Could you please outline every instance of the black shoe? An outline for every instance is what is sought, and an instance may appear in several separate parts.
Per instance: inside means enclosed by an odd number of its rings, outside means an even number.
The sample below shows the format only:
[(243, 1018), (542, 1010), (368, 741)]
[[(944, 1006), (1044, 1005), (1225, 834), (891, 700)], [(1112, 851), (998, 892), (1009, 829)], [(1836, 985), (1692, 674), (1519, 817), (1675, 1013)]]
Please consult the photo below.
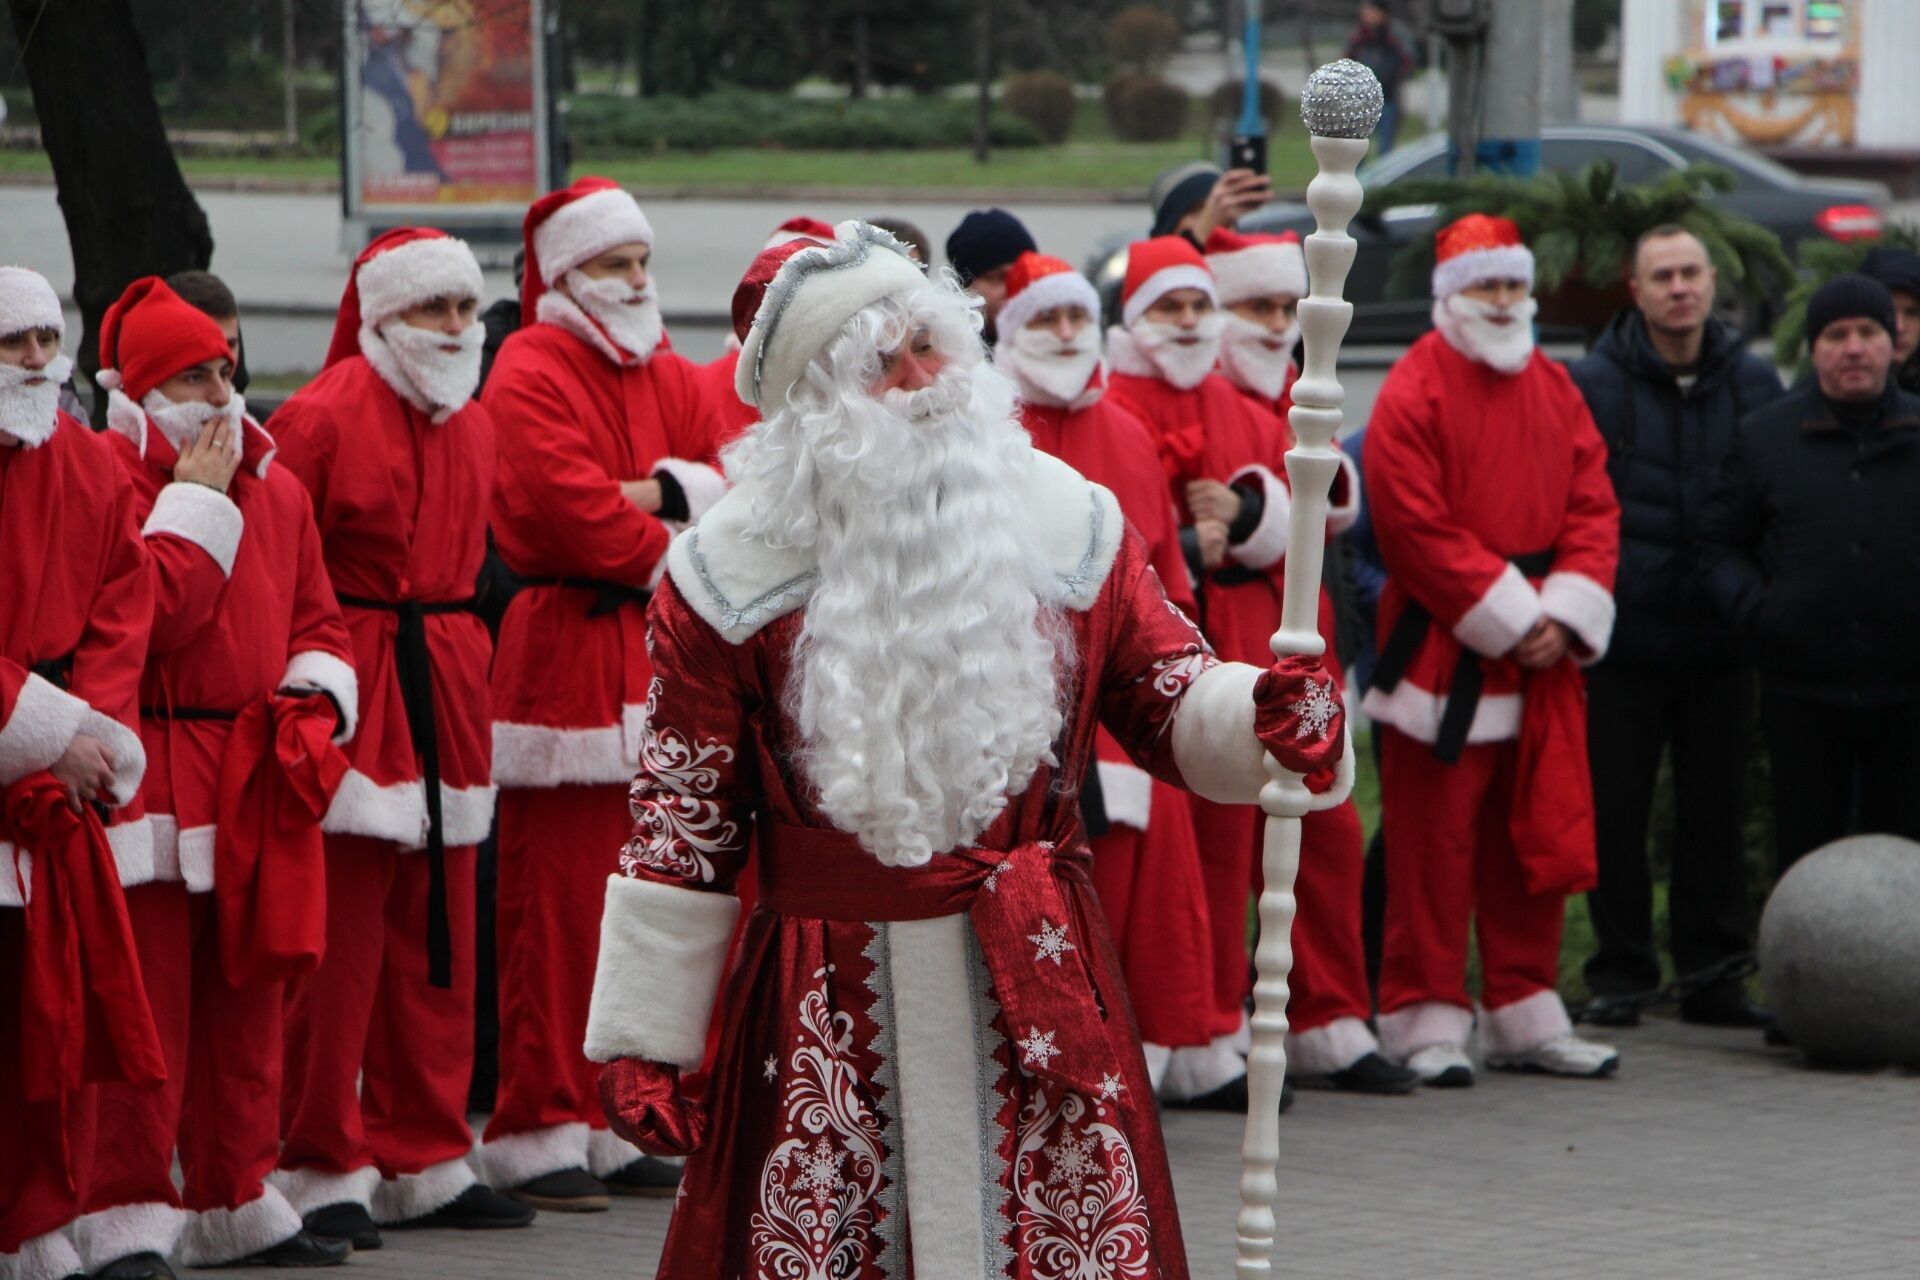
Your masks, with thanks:
[(1612, 1028), (1632, 1027), (1640, 1025), (1641, 1014), (1637, 995), (1594, 995), (1579, 1013), (1578, 1021), (1588, 1025)]
[(502, 1195), (484, 1184), (475, 1183), (446, 1205), (430, 1213), (390, 1225), (390, 1229), (450, 1228), (472, 1230), (520, 1228), (531, 1224), (537, 1215), (534, 1207)]
[(608, 1192), (613, 1195), (657, 1198), (672, 1197), (676, 1192), (683, 1174), (683, 1166), (648, 1155), (643, 1156), (602, 1179)]
[[(1247, 1076), (1243, 1074), (1217, 1089), (1189, 1099), (1162, 1102), (1162, 1106), (1168, 1109), (1229, 1112), (1245, 1115), (1248, 1109), (1249, 1093)], [(1293, 1104), (1294, 1090), (1290, 1083), (1283, 1082), (1279, 1112), (1284, 1115)]]
[(118, 1259), (91, 1273), (92, 1280), (177, 1280), (176, 1274), (161, 1254), (148, 1251), (134, 1254)]
[(323, 1238), (303, 1229), (283, 1242), (227, 1265), (291, 1268), (335, 1266), (346, 1262), (354, 1250), (348, 1240)]
[(1418, 1088), (1420, 1081), (1418, 1074), (1404, 1067), (1393, 1064), (1377, 1052), (1369, 1052), (1346, 1068), (1324, 1077), (1336, 1088), (1343, 1091), (1382, 1096), (1406, 1095)]
[(1753, 1029), (1767, 1028), (1772, 1022), (1771, 1013), (1746, 998), (1744, 991), (1737, 987), (1730, 988), (1718, 987), (1699, 992), (1683, 1000), (1680, 1005), (1680, 1017), (1683, 1022), (1706, 1026)]
[(365, 1207), (355, 1202), (342, 1202), (313, 1209), (303, 1216), (303, 1227), (306, 1233), (323, 1241), (346, 1241), (355, 1252), (379, 1250), (383, 1243), (380, 1231)]
[(574, 1213), (606, 1211), (610, 1206), (609, 1188), (583, 1168), (574, 1167), (544, 1174), (505, 1192), (508, 1197), (540, 1209)]

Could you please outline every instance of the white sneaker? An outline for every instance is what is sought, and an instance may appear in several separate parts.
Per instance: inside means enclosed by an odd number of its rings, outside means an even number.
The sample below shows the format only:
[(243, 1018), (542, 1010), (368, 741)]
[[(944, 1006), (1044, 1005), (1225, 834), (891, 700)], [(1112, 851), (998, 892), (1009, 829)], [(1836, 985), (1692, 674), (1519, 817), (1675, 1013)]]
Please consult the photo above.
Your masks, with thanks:
[(1612, 1075), (1619, 1065), (1619, 1054), (1612, 1046), (1582, 1039), (1571, 1032), (1566, 1032), (1532, 1049), (1488, 1055), (1487, 1064), (1492, 1069), (1536, 1072), (1563, 1076), (1597, 1078)]
[(1458, 1088), (1471, 1086), (1474, 1082), (1474, 1071), (1472, 1063), (1461, 1046), (1447, 1044), (1425, 1046), (1411, 1054), (1404, 1065), (1416, 1074), (1424, 1085), (1443, 1088)]

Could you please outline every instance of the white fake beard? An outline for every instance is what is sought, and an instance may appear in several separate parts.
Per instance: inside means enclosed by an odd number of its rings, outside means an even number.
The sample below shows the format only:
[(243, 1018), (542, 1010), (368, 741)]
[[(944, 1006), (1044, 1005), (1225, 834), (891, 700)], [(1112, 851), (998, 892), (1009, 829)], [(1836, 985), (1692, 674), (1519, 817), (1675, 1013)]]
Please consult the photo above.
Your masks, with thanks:
[[(386, 342), (405, 377), (426, 403), (449, 415), (464, 408), (478, 386), (485, 326), (472, 322), (457, 336), (440, 331), (418, 328), (396, 318), (381, 328), (378, 335)], [(441, 348), (452, 345), (460, 348), (451, 353)]]
[(1031, 781), (1040, 762), (1057, 763), (1051, 747), (1061, 728), (1057, 615), (1042, 608), (1037, 594), (1054, 576), (1029, 537), (1019, 494), (1035, 453), (1017, 417), (1011, 380), (976, 358), (952, 358), (929, 389), (872, 398), (851, 377), (816, 400), (824, 409), (783, 408), (741, 440), (725, 462), (741, 486), (775, 495), (756, 515), (755, 530), (777, 544), (814, 547), (820, 577), (806, 610), (785, 701), (804, 742), (798, 762), (823, 814), (888, 866), (914, 866), (977, 837)]
[(1072, 404), (1087, 388), (1101, 357), (1099, 328), (1090, 322), (1082, 332), (1064, 343), (1054, 331), (1023, 327), (1011, 335), (1003, 335), (994, 360), (1014, 376), (1024, 399), (1037, 404), (1060, 406)]
[[(1211, 373), (1219, 358), (1227, 318), (1217, 312), (1202, 317), (1195, 329), (1189, 330), (1142, 319), (1129, 326), (1129, 331), (1141, 349), (1167, 382), (1183, 391), (1197, 386)], [(1196, 335), (1201, 340), (1190, 344), (1180, 343), (1177, 338)]]
[(636, 293), (624, 280), (616, 278), (594, 279), (576, 269), (566, 272), (562, 279), (570, 296), (607, 334), (621, 349), (640, 359), (650, 356), (661, 340), (663, 328), (656, 287), (650, 282), (646, 289)]
[(238, 454), (243, 448), (245, 403), (242, 396), (235, 392), (224, 407), (217, 407), (201, 401), (172, 402), (156, 390), (148, 393), (141, 406), (160, 432), (178, 452), (197, 439), (207, 423), (224, 418), (229, 430), (228, 445), (231, 452)]
[(0, 365), (0, 432), (28, 448), (34, 448), (46, 442), (56, 430), (60, 391), (73, 369), (73, 359), (63, 354), (50, 361), (46, 367), (36, 371), (13, 365)]
[[(1454, 294), (1433, 303), (1432, 320), (1444, 337), (1459, 353), (1508, 375), (1517, 374), (1527, 365), (1534, 348), (1533, 322), (1537, 309), (1537, 301), (1530, 297), (1509, 307), (1502, 308), (1462, 294)], [(1512, 316), (1512, 323), (1498, 325), (1490, 317), (1499, 315)]]
[(1290, 325), (1283, 334), (1275, 335), (1265, 327), (1228, 312), (1220, 359), (1222, 371), (1233, 385), (1267, 400), (1277, 400), (1284, 390), (1299, 332), (1297, 324)]

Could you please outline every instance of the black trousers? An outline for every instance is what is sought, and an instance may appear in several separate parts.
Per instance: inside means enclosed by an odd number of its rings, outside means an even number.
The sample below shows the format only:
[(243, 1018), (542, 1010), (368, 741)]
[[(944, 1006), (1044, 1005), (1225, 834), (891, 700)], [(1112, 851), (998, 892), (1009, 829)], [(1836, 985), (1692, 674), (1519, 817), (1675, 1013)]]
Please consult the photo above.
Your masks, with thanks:
[(1653, 885), (1648, 836), (1657, 777), (1664, 750), (1672, 751), (1675, 822), (1669, 899), (1672, 955), (1677, 973), (1690, 973), (1750, 949), (1751, 925), (1743, 846), (1745, 776), (1751, 743), (1754, 699), (1752, 673), (1744, 668), (1675, 670), (1602, 664), (1587, 671), (1589, 752), (1596, 813), (1598, 882), (1587, 903), (1598, 946), (1583, 968), (1595, 995), (1624, 995), (1660, 986), (1661, 973), (1653, 935)]
[(1803, 855), (1853, 832), (1888, 833), (1920, 841), (1920, 734), (1916, 734), (1914, 717), (1920, 705), (1913, 700), (1871, 708), (1836, 706), (1762, 690), (1762, 727), (1770, 758), (1777, 872), (1782, 873)]

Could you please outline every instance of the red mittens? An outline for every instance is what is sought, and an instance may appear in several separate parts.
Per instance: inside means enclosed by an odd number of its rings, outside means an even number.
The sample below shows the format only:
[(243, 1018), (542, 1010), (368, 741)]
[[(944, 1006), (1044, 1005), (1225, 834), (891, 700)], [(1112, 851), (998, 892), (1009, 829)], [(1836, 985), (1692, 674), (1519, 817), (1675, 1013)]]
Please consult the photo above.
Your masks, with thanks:
[(1257, 678), (1253, 690), (1255, 702), (1255, 731), (1263, 746), (1283, 768), (1309, 778), (1309, 790), (1325, 791), (1344, 748), (1344, 705), (1339, 688), (1318, 657), (1293, 656), (1281, 659)]
[(708, 1118), (702, 1105), (681, 1092), (678, 1067), (634, 1059), (619, 1059), (604, 1066), (599, 1079), (600, 1096), (612, 1130), (650, 1155), (665, 1157), (681, 1157), (693, 1154), (703, 1144)]

